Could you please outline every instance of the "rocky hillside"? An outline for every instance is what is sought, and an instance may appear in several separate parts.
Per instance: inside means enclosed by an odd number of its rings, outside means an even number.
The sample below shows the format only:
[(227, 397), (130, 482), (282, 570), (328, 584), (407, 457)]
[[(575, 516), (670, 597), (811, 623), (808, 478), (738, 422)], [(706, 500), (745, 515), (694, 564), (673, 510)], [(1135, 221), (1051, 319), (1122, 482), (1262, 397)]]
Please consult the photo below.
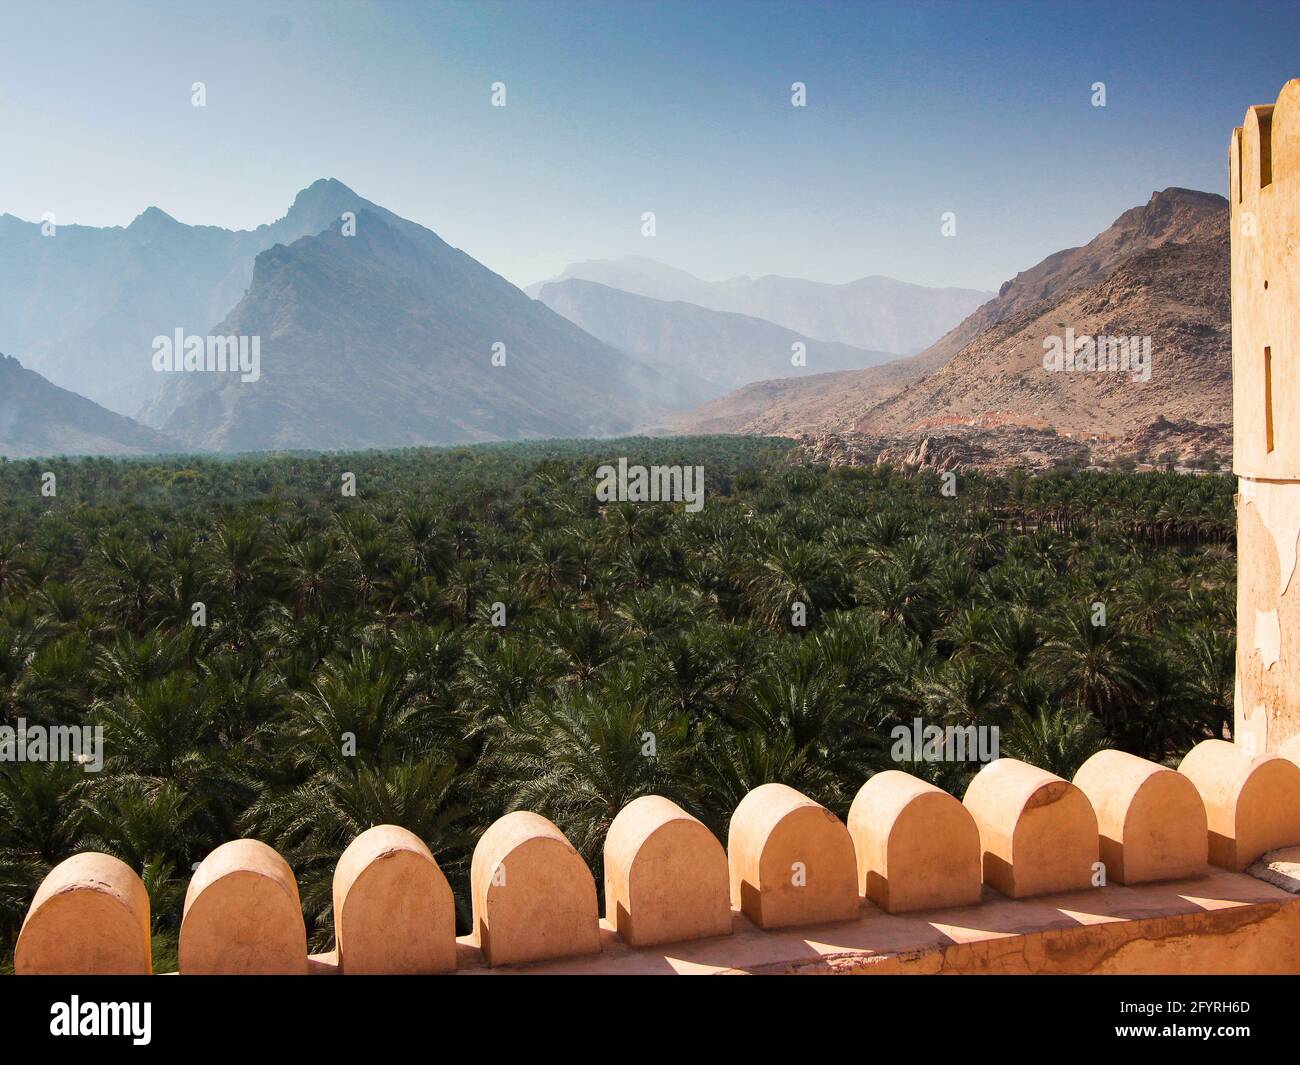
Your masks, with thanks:
[(769, 435), (796, 435), (825, 427), (850, 428), (854, 411), (867, 408), (897, 393), (900, 389), (923, 376), (930, 364), (927, 353), (860, 370), (835, 372), (801, 378), (760, 380), (684, 413), (670, 420), (675, 433), (722, 433)]
[(880, 464), (947, 471), (979, 470), (997, 472), (1049, 470), (1058, 467), (1131, 462), (1134, 469), (1227, 470), (1231, 454), (1231, 427), (1214, 427), (1159, 418), (1127, 438), (1112, 440), (1066, 436), (1050, 430), (1008, 425), (992, 429), (975, 426), (954, 426), (890, 438), (855, 432), (836, 433), (826, 431), (796, 434), (799, 445), (792, 453), (791, 460), (847, 467)]
[[(1231, 423), (1231, 351), (1229, 264), (1226, 236), (1216, 243), (1162, 245), (1127, 259), (1104, 280), (1032, 303), (984, 330), (943, 367), (862, 413), (854, 424), (857, 430), (891, 437), (953, 424), (993, 428), (1011, 425), (1054, 430), (1063, 435), (1113, 440), (1130, 436), (1158, 418), (1215, 425)], [(1114, 336), (1150, 339), (1150, 368), (1126, 371), (1044, 368), (1045, 343), (1057, 336), (1065, 344), (1071, 328), (1077, 344), (1082, 337)]]
[[(1164, 447), (1180, 450), (1221, 435), (1231, 420), (1228, 234), (1227, 203), (1221, 196), (1175, 188), (1154, 194), (1146, 205), (1126, 212), (1087, 246), (1059, 252), (1004, 284), (999, 294), (925, 352), (881, 367), (796, 382), (762, 382), (704, 406), (678, 419), (680, 429), (792, 434), (822, 430), (855, 432), (912, 446), (941, 427), (993, 433), (1011, 425), (1109, 445), (1135, 438), (1154, 425)], [(1129, 373), (1053, 372), (1043, 369), (1044, 341), (1055, 335), (1065, 339), (1068, 328), (1076, 338), (1098, 335), (1151, 338), (1151, 379), (1137, 382)]]

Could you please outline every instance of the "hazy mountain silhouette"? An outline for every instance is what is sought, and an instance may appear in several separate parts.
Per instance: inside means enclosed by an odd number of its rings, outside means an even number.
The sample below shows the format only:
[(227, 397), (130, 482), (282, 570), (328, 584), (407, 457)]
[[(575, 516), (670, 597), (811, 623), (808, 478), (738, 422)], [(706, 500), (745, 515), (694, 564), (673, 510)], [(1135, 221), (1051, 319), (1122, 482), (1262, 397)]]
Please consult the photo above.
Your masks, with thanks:
[[(703, 379), (707, 386), (694, 401), (701, 402), (756, 380), (783, 377), (801, 377), (825, 371), (860, 368), (892, 360), (890, 353), (868, 351), (843, 344), (813, 339), (765, 320), (741, 314), (709, 310), (690, 303), (652, 299), (578, 278), (543, 284), (536, 298), (596, 337), (637, 356), (671, 374), (689, 373)], [(805, 365), (793, 364), (794, 344), (804, 345)]]
[[(738, 313), (770, 321), (805, 336), (848, 344), (867, 350), (909, 355), (932, 343), (989, 298), (992, 293), (960, 288), (930, 288), (879, 276), (866, 277), (844, 284), (835, 285), (772, 275), (756, 278), (743, 276), (712, 283), (645, 257), (632, 256), (614, 260), (599, 260), (571, 264), (553, 282), (576, 278), (659, 300), (687, 302), (713, 310)], [(527, 287), (528, 294), (537, 296), (546, 281)]]

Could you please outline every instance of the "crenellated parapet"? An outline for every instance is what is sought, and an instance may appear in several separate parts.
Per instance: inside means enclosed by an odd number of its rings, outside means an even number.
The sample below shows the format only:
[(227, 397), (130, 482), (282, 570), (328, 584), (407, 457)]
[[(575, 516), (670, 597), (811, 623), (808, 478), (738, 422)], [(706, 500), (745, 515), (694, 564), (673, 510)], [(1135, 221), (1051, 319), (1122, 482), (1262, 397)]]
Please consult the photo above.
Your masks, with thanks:
[[(1202, 971), (1300, 971), (1300, 952), (1275, 950), (1279, 935), (1300, 944), (1300, 898), (1239, 872), (1268, 849), (1300, 844), (1300, 765), (1281, 757), (1248, 758), (1230, 743), (1207, 741), (1187, 755), (1180, 772), (1111, 750), (1094, 756), (1070, 782), (1012, 758), (993, 761), (976, 775), (962, 800), (903, 772), (881, 772), (862, 785), (845, 822), (786, 784), (765, 784), (746, 795), (732, 816), (726, 846), (689, 812), (661, 795), (637, 798), (613, 820), (604, 847), (604, 920), (591, 871), (557, 825), (534, 813), (514, 812), (493, 823), (475, 847), (471, 876), (472, 933), (455, 937), (453, 894), (427, 845), (404, 828), (384, 824), (365, 831), (340, 855), (333, 881), (336, 951), (309, 960), (297, 885), (288, 863), (266, 844), (245, 838), (217, 847), (197, 868), (187, 894), (180, 939), (180, 974), (337, 973), (417, 974), (507, 967), (511, 971), (926, 971), (932, 960), (945, 971), (1161, 971), (1162, 957)], [(19, 974), (150, 972), (149, 900), (137, 874), (112, 856), (85, 852), (53, 868), (33, 900), (14, 955)]]
[(1022, 898), (1088, 887), (1096, 877), (1099, 847), (1097, 817), (1086, 795), (1073, 783), (1025, 762), (1004, 758), (987, 764), (971, 782), (963, 801), (979, 829), (984, 881), (1011, 898)]
[(1300, 790), (1300, 767), (1285, 757), (1271, 755), (1252, 757), (1240, 745), (1220, 740), (1204, 740), (1185, 756), (1179, 770), (1191, 780), (1201, 796), (1207, 818), (1210, 861), (1230, 870), (1243, 870), (1268, 851), (1287, 846), (1300, 835), (1300, 803), (1295, 799)]
[(494, 966), (597, 953), (600, 949), (599, 921), (595, 880), (583, 860), (560, 829), (541, 815), (520, 810), (498, 819), (479, 840), (471, 861), (471, 894), (476, 942), (489, 964)]
[(631, 946), (647, 946), (730, 934), (732, 927), (727, 854), (718, 840), (703, 823), (665, 797), (650, 795), (631, 801), (610, 825), (604, 852), (604, 886), (607, 922)]
[(974, 818), (962, 803), (941, 789), (908, 773), (891, 770), (873, 775), (858, 792), (849, 811), (848, 825), (856, 853), (859, 893), (888, 912), (900, 913), (923, 909), (974, 904), (980, 900), (982, 888), (980, 833)]
[(732, 904), (759, 928), (774, 929), (848, 919), (856, 915), (859, 903), (854, 845), (846, 827), (832, 812), (786, 784), (770, 783), (759, 786), (747, 794), (734, 812), (728, 835), (728, 853)]
[(1109, 878), (1126, 885), (1193, 876), (1204, 868), (1210, 856), (1206, 801), (1192, 777), (1120, 751), (1107, 749), (1094, 755), (1079, 768), (1073, 782), (1090, 801), (1098, 821), (1099, 855)]

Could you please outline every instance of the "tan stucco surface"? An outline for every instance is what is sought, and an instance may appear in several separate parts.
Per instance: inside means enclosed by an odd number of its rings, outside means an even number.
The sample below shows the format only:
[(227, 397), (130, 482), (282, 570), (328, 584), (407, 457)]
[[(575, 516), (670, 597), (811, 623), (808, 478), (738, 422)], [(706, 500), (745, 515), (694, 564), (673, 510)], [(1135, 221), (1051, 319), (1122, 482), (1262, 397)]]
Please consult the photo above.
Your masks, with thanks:
[(1191, 780), (1203, 799), (1208, 825), (1209, 861), (1233, 871), (1243, 870), (1267, 851), (1300, 843), (1300, 766), (1278, 755), (1250, 756), (1242, 745), (1219, 740), (1206, 740), (1194, 747), (1180, 763), (1179, 771)]
[[(1298, 78), (1284, 85), (1275, 104), (1251, 107), (1229, 144), (1231, 217), (1234, 411), (1234, 470), (1241, 476), (1278, 480), (1300, 480), (1300, 366), (1296, 359), (1297, 301), (1300, 297), (1300, 264), (1294, 240), (1300, 229), (1300, 82)], [(1264, 347), (1271, 348), (1273, 449), (1268, 450), (1265, 398)]]
[(493, 965), (519, 963), (542, 958), (599, 952), (598, 906), (594, 878), (580, 855), (552, 822), (536, 813), (518, 811), (498, 819), (480, 838), (471, 860), (471, 892), (476, 942)]
[(140, 878), (121, 860), (101, 853), (87, 852), (70, 857), (51, 870), (34, 897), (15, 947), (14, 961), (16, 974), (39, 973), (141, 975), (151, 973), (149, 899)]
[[(1160, 884), (1118, 885), (1013, 902), (986, 888), (981, 905), (894, 916), (865, 901), (856, 920), (773, 932), (761, 930), (736, 911), (732, 936), (656, 948), (630, 950), (606, 923), (602, 924), (603, 952), (593, 957), (489, 970), (467, 936), (463, 938), (459, 975), (492, 974), (853, 974), (1300, 974), (1300, 898), (1252, 877), (1211, 867), (1205, 876)], [(313, 971), (324, 975), (335, 971), (329, 954), (316, 958)]]
[(186, 895), (179, 941), (179, 962), (181, 974), (212, 975), (292, 975), (306, 973), (306, 931), (296, 881), (288, 864), (274, 849), (254, 839), (240, 839), (221, 845), (205, 858), (191, 880)]
[(1234, 722), (1234, 737), (1250, 754), (1277, 752), (1288, 740), (1300, 737), (1300, 583), (1294, 580), (1297, 540), (1300, 535), (1300, 484), (1242, 480), (1237, 495), (1238, 525), (1238, 628)]
[(1238, 476), (1238, 627), (1234, 738), (1251, 755), (1278, 751), (1285, 741), (1300, 734), (1300, 591), (1294, 578), (1300, 534), (1300, 333), (1300, 79), (1284, 85), (1275, 103), (1250, 108), (1229, 143), (1234, 417), (1234, 470)]
[(727, 847), (732, 907), (741, 909), (754, 923), (769, 929), (847, 918), (856, 913), (858, 902), (856, 855), (847, 828), (832, 812), (786, 784), (768, 783), (751, 790), (738, 804), (729, 827)]
[(1207, 818), (1201, 797), (1190, 779), (1177, 772), (1125, 752), (1109, 750), (1096, 753), (1081, 766), (1072, 781), (1086, 795), (1097, 816), (1100, 852), (1107, 878), (1129, 884), (1191, 876), (1203, 872), (1208, 860)]

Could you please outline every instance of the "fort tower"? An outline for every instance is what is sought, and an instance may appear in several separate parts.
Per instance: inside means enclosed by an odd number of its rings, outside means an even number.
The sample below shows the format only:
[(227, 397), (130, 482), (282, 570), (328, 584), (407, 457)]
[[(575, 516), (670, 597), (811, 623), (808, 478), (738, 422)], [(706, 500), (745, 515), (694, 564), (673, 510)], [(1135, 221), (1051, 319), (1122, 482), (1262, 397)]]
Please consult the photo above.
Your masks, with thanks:
[(1230, 142), (1232, 338), (1234, 433), (1234, 471), (1238, 478), (1238, 616), (1234, 737), (1248, 754), (1276, 753), (1300, 746), (1300, 576), (1296, 576), (1300, 513), (1300, 78), (1286, 83), (1275, 104), (1251, 107)]

